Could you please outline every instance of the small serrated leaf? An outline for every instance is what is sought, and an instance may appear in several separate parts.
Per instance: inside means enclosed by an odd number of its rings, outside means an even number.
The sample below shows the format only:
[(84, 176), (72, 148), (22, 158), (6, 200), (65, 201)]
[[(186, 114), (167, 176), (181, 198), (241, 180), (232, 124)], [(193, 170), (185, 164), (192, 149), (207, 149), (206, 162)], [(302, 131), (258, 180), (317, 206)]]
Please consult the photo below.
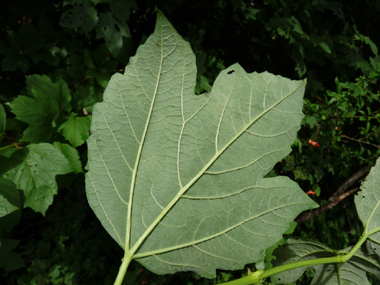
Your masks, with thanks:
[[(35, 144), (31, 144), (21, 149), (4, 149), (1, 153), (4, 163), (0, 167), (0, 173), (1, 177), (8, 179), (14, 182), (17, 188), (24, 191), (25, 201), (24, 207), (29, 207), (38, 212), (40, 212), (44, 215), (48, 207), (52, 204), (54, 195), (57, 193), (57, 184), (55, 180), (55, 176), (65, 174), (72, 172), (79, 172), (78, 166), (79, 162), (79, 155), (75, 158), (72, 150), (77, 151), (70, 146), (56, 142), (54, 145), (46, 143)], [(74, 163), (77, 158), (78, 162)]]
[(91, 120), (91, 116), (81, 117), (77, 117), (77, 113), (71, 113), (71, 115), (66, 122), (61, 125), (59, 129), (59, 130), (63, 130), (63, 136), (75, 147), (77, 147), (81, 145), (85, 142), (89, 135)]
[(37, 75), (27, 76), (26, 81), (27, 85), (26, 89), (30, 97), (24, 96), (20, 96), (10, 103), (11, 108), (17, 119), (30, 125), (25, 131), (21, 140), (22, 141), (32, 142), (36, 143), (49, 140), (55, 132), (55, 128), (53, 126), (54, 122), (59, 116), (61, 111), (70, 111), (71, 109), (70, 103), (71, 97), (67, 84), (60, 78), (56, 83), (53, 83), (50, 78), (45, 75), (41, 76)]

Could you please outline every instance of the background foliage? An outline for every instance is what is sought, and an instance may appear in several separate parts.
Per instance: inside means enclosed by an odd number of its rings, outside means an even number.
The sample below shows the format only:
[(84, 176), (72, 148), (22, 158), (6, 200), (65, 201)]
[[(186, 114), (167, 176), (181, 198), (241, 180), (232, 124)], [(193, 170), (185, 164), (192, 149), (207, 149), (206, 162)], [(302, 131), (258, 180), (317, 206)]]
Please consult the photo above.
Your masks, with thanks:
[[(197, 93), (208, 91), (218, 73), (226, 66), (238, 61), (248, 72), (265, 70), (293, 79), (308, 78), (304, 109), (305, 117), (291, 154), (275, 167), (270, 175), (287, 175), (293, 179), (322, 206), (346, 179), (365, 166), (372, 166), (380, 152), (380, 113), (379, 94), (380, 61), (378, 50), (380, 39), (376, 22), (380, 9), (379, 1), (302, 1), (280, 0), (250, 1), (241, 0), (197, 1), (135, 1), (90, 0), (72, 1), (21, 0), (0, 2), (0, 27), (0, 139), (0, 284), (111, 284), (116, 275), (123, 252), (100, 225), (87, 203), (84, 188), (83, 175), (86, 163), (86, 139), (90, 133), (91, 112), (94, 103), (102, 101), (102, 94), (112, 74), (123, 70), (129, 58), (153, 30), (157, 8), (162, 11), (181, 35), (189, 41), (197, 57), (198, 74)], [(350, 196), (331, 210), (297, 227), (293, 235), (317, 239), (334, 249), (343, 248), (355, 243), (361, 230)], [(219, 272), (216, 280), (202, 280), (194, 273), (179, 273), (172, 276), (156, 276), (134, 263), (125, 279), (125, 284), (211, 284), (239, 277), (247, 272)], [(299, 279), (298, 284), (307, 284), (313, 272), (309, 271)], [(268, 253), (266, 267), (270, 266), (272, 248)], [(265, 261), (248, 267), (263, 268)]]

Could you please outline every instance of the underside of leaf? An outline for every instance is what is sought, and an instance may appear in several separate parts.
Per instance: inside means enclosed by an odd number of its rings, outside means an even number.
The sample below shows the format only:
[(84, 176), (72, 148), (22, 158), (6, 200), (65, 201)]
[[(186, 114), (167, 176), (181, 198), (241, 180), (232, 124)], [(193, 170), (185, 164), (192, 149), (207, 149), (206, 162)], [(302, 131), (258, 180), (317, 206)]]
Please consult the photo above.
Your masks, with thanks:
[(363, 224), (365, 234), (369, 233), (373, 233), (370, 237), (370, 239), (377, 243), (380, 243), (380, 158), (378, 158), (376, 164), (365, 179), (361, 187), (361, 191), (355, 197), (355, 203), (358, 213), (359, 217)]
[(267, 248), (279, 240), (291, 221), (301, 212), (316, 206), (293, 181), (286, 177), (263, 178), (281, 158), (287, 155), (300, 127), (305, 81), (294, 81), (267, 73), (255, 73), (247, 74), (239, 64), (232, 65), (218, 76), (211, 92), (198, 96), (194, 94), (196, 75), (195, 57), (188, 43), (182, 39), (164, 16), (159, 12), (155, 31), (139, 49), (126, 68), (124, 74), (114, 74), (104, 94), (104, 102), (96, 104), (93, 111), (92, 134), (88, 139), (89, 157), (89, 171), (86, 175), (87, 193), (90, 205), (108, 232), (128, 254), (156, 273), (164, 274), (187, 270), (195, 271), (206, 277), (214, 277), (216, 268), (233, 270), (260, 259)]

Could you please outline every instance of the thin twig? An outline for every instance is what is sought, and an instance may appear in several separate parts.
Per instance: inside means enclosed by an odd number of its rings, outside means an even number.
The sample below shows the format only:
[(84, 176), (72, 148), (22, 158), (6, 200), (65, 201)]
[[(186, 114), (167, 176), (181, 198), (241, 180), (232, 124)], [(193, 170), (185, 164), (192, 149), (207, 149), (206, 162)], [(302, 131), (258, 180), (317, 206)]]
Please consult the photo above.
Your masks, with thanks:
[(356, 140), (358, 139), (351, 138), (345, 135), (341, 135), (340, 137), (348, 139), (354, 141), (359, 142), (361, 145), (361, 143), (369, 145), (376, 147), (380, 149), (380, 146), (378, 145), (373, 144), (360, 140), (362, 139)]
[(325, 205), (309, 212), (302, 214), (296, 218), (296, 222), (299, 224), (304, 222), (321, 214), (331, 209), (341, 201), (348, 196), (354, 193), (360, 189), (358, 187), (348, 191), (346, 191), (350, 186), (361, 178), (369, 173), (371, 167), (367, 166), (362, 169), (358, 171), (349, 178), (342, 184), (338, 188), (334, 194), (330, 197)]

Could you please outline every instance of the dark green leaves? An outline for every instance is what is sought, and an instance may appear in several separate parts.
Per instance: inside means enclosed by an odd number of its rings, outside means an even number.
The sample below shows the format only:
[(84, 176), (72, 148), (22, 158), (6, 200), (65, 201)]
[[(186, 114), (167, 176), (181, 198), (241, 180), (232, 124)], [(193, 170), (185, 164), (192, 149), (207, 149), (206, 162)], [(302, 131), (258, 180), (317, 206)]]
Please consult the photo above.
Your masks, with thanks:
[(20, 208), (21, 208), (21, 204), (20, 193), (17, 191), (16, 186), (13, 182), (7, 179), (1, 178), (0, 179), (0, 217), (6, 216), (7, 215)]
[(66, 28), (75, 29), (81, 27), (85, 33), (90, 31), (97, 25), (98, 21), (98, 17), (96, 9), (90, 4), (92, 3), (88, 1), (84, 6), (77, 6), (77, 5), (63, 13), (59, 22), (61, 26)]
[(67, 112), (71, 110), (70, 102), (71, 100), (70, 92), (65, 82), (61, 78), (54, 84), (47, 75), (41, 76), (36, 75), (32, 76), (28, 76), (26, 81), (27, 85), (27, 96), (20, 96), (10, 103), (11, 108), (17, 119), (31, 125), (26, 130), (21, 140), (29, 142), (37, 142), (46, 141), (50, 139), (52, 135), (56, 132), (55, 128), (57, 124), (56, 119), (65, 111)]
[[(27, 123), (29, 127), (24, 131), (21, 141), (33, 143), (28, 145), (18, 143), (19, 149), (9, 147), (9, 141), (0, 152), (2, 163), (0, 167), (0, 176), (14, 182), (16, 189), (22, 190), (25, 198), (24, 205), (44, 214), (53, 201), (53, 197), (57, 192), (56, 175), (67, 174), (71, 172), (78, 173), (83, 172), (77, 149), (73, 148), (83, 144), (89, 134), (91, 116), (85, 117), (79, 117), (73, 112), (69, 115), (72, 109), (71, 104), (71, 96), (69, 88), (63, 79), (59, 78), (56, 82), (52, 82), (50, 78), (46, 76), (33, 75), (26, 78), (27, 85), (25, 95), (19, 96), (9, 104), (17, 120)], [(47, 144), (61, 130), (64, 136), (72, 145), (56, 142)], [(0, 127), (5, 125), (4, 113), (0, 108)], [(14, 209), (9, 205), (4, 204), (4, 214)]]
[(55, 176), (65, 174), (72, 172), (81, 172), (81, 166), (77, 151), (70, 146), (56, 142), (53, 144), (44, 143), (36, 144), (31, 144), (24, 148), (20, 149), (11, 148), (5, 149), (0, 152), (2, 163), (0, 166), (0, 173), (1, 177), (11, 180), (15, 184), (17, 189), (23, 190), (25, 198), (25, 207), (30, 207), (35, 210), (44, 214), (53, 201), (53, 197), (57, 192), (57, 184), (55, 180)]
[[(104, 38), (106, 44), (109, 50), (116, 56), (122, 47), (123, 43), (123, 37), (131, 37), (128, 25), (126, 23), (129, 18), (130, 12), (136, 6), (135, 1), (129, 0), (123, 0), (119, 1), (88, 1), (82, 5), (75, 3), (66, 3), (63, 5), (73, 5), (62, 16), (59, 23), (62, 27), (71, 28), (71, 29), (82, 28), (85, 33), (87, 33), (95, 29), (97, 38)], [(109, 9), (106, 9), (106, 11), (98, 12), (96, 5), (99, 3), (105, 3), (109, 4)], [(102, 6), (102, 11), (106, 6)]]
[(19, 242), (19, 241), (11, 239), (7, 239), (3, 238), (2, 240), (1, 238), (0, 254), (1, 258), (0, 259), (0, 268), (2, 268), (9, 271), (12, 270), (20, 268), (24, 266), (24, 262), (22, 258), (21, 259), (21, 254), (13, 252), (12, 250), (16, 247)]
[(31, 54), (42, 48), (45, 40), (40, 32), (39, 32), (29, 24), (23, 24), (18, 33), (11, 31), (7, 31), (7, 36), (10, 46), (6, 46), (0, 49), (0, 54), (6, 55), (2, 62), (2, 71), (13, 71), (19, 68), (25, 73), (29, 68), (29, 61), (25, 57), (26, 54)]

